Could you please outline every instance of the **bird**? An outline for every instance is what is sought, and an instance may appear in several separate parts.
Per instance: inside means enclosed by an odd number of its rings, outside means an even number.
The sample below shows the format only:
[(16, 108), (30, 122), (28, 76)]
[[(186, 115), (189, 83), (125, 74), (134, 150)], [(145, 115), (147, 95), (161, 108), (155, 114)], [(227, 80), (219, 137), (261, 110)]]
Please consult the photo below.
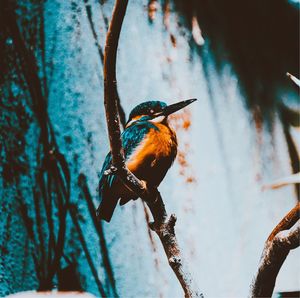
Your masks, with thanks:
[[(169, 123), (168, 116), (176, 112), (190, 104), (197, 99), (193, 98), (168, 105), (165, 102), (157, 100), (147, 101), (140, 104), (133, 108), (125, 125), (125, 128), (121, 136), (122, 145), (124, 150), (125, 163), (128, 169), (138, 178), (146, 183), (147, 187), (154, 189), (158, 187), (164, 178), (167, 172), (172, 165), (177, 155), (177, 140), (176, 133)], [(112, 154), (109, 152), (106, 157), (99, 176), (99, 184), (98, 189), (99, 191), (100, 203), (96, 213), (98, 219), (110, 222), (116, 206), (120, 199), (120, 205), (124, 205), (131, 200), (135, 200), (139, 197), (126, 187), (116, 174), (107, 175), (107, 171), (112, 168)]]

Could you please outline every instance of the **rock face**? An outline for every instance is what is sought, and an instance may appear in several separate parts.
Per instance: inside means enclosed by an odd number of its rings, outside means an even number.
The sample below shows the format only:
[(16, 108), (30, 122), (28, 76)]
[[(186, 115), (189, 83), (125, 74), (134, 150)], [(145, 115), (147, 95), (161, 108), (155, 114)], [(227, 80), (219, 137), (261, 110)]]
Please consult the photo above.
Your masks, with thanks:
[[(61, 232), (65, 239), (60, 267), (66, 269), (54, 283), (60, 288), (69, 286), (73, 290), (83, 289), (99, 297), (103, 291), (112, 296), (117, 294), (121, 297), (182, 297), (182, 291), (168, 264), (159, 240), (148, 228), (143, 204), (140, 200), (118, 207), (110, 224), (94, 224), (87, 201), (98, 205), (97, 190), (98, 174), (108, 149), (108, 144), (103, 103), (102, 57), (107, 26), (112, 10), (113, 0), (100, 5), (98, 1), (45, 1), (43, 5), (30, 1), (18, 1), (15, 18), (1, 18), (5, 29), (1, 34), (1, 42), (6, 43), (2, 53), (8, 58), (0, 64), (3, 69), (1, 80), (1, 178), (1, 236), (0, 291), (1, 296), (24, 290), (50, 287), (46, 277), (49, 272), (48, 259), (53, 261), (55, 249), (50, 245)], [(197, 102), (172, 117), (171, 121), (177, 132), (179, 147), (177, 160), (161, 185), (160, 189), (168, 212), (177, 214), (176, 232), (185, 257), (195, 278), (204, 294), (213, 297), (243, 297), (247, 295), (252, 277), (256, 270), (265, 240), (272, 229), (288, 210), (292, 208), (297, 198), (293, 186), (262, 192), (262, 185), (292, 173), (290, 150), (286, 137), (286, 127), (275, 104), (269, 105), (268, 119), (264, 119), (259, 103), (248, 105), (256, 101), (243, 89), (243, 77), (225, 49), (221, 67), (219, 54), (215, 52), (212, 41), (194, 15), (189, 26), (188, 14), (177, 9), (185, 5), (179, 1), (162, 3), (151, 1), (149, 14), (147, 1), (130, 1), (120, 37), (117, 67), (118, 88), (123, 108), (128, 116), (132, 107), (144, 100), (159, 99), (171, 103), (181, 99), (198, 98)], [(286, 291), (299, 289), (299, 249), (289, 256), (278, 277), (276, 289)], [(291, 86), (278, 80), (276, 95), (292, 102), (298, 96)], [(35, 90), (40, 90), (41, 96), (36, 98), (45, 104), (43, 117), (39, 116), (42, 108), (36, 109)], [(25, 42), (25, 48), (34, 55), (35, 67), (21, 50), (20, 41)], [(71, 203), (70, 210), (65, 217), (60, 202), (65, 203), (68, 197)], [(31, 68), (41, 80), (39, 84), (34, 83), (34, 75), (26, 75), (26, 68)], [(16, 37), (13, 20), (17, 21), (22, 39)], [(58, 230), (65, 221), (66, 231)], [(272, 88), (271, 83), (260, 88)], [(70, 278), (71, 284), (62, 283)]]

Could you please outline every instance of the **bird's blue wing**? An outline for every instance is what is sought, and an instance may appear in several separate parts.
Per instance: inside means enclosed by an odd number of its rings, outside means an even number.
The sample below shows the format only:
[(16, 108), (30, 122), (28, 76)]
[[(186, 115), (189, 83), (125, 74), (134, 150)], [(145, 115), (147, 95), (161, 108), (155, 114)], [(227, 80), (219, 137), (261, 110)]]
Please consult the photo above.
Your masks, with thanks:
[(99, 187), (100, 186), (105, 182), (106, 182), (106, 178), (110, 177), (105, 175), (104, 176), (104, 172), (110, 168), (111, 167), (112, 159), (111, 153), (109, 152), (106, 157), (104, 161), (100, 175)]
[(104, 172), (109, 169), (112, 163), (112, 160), (111, 153), (108, 153), (103, 164), (103, 166), (100, 175), (99, 185), (98, 189), (99, 189), (100, 204), (97, 209), (97, 213), (96, 213), (99, 219), (103, 219), (109, 222), (111, 219), (114, 210), (117, 203), (118, 199), (113, 196), (111, 190), (113, 184), (116, 179), (116, 175), (104, 175)]
[(125, 158), (127, 158), (131, 155), (133, 151), (141, 142), (145, 137), (151, 128), (154, 129), (158, 129), (155, 125), (147, 121), (141, 121), (125, 129), (121, 136), (123, 148), (124, 148)]
[[(140, 143), (144, 139), (145, 135), (149, 132), (150, 128), (156, 129), (156, 126), (148, 122), (142, 122), (131, 126), (124, 130), (121, 136), (122, 141), (122, 145), (124, 149), (125, 159), (129, 157), (133, 151)], [(112, 164), (112, 157), (110, 151), (106, 156), (100, 175), (99, 190), (105, 186), (111, 187), (117, 175), (109, 175), (107, 176), (103, 173), (110, 168)]]
[[(111, 153), (108, 153), (106, 157), (101, 171), (99, 185), (99, 194), (101, 202), (97, 210), (97, 214), (99, 218), (103, 219), (109, 222), (110, 221), (116, 205), (119, 199), (118, 195), (117, 190), (113, 190), (117, 177), (116, 175), (104, 175), (104, 172), (110, 168), (112, 164), (112, 158)], [(157, 129), (156, 126), (146, 121), (141, 121), (125, 129), (121, 136), (123, 146), (125, 155), (125, 159), (128, 159), (134, 150), (141, 142), (145, 137), (151, 128)], [(125, 202), (127, 202), (129, 198), (125, 198)]]

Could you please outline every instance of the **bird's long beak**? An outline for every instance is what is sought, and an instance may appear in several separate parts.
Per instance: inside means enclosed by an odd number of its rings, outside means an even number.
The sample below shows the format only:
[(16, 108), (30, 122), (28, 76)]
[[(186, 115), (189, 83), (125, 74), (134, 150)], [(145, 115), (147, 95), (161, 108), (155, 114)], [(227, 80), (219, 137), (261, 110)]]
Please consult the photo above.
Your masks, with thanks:
[(162, 112), (157, 113), (155, 116), (167, 116), (173, 113), (174, 113), (190, 104), (197, 100), (197, 99), (196, 100), (195, 98), (186, 100), (173, 104), (169, 105), (164, 108)]

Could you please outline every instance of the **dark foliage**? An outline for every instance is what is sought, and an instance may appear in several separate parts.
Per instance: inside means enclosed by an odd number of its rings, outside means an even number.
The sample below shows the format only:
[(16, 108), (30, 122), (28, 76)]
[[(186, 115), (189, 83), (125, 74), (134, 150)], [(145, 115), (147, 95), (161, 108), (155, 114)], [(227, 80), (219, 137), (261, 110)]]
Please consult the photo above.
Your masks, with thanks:
[[(1, 57), (6, 57), (0, 61), (1, 73), (0, 79), (1, 93), (1, 128), (1, 138), (3, 162), (2, 167), (2, 174), (5, 187), (9, 188), (15, 186), (19, 191), (14, 203), (19, 205), (19, 211), (29, 238), (34, 248), (32, 256), (35, 267), (39, 290), (51, 290), (54, 286), (54, 276), (58, 277), (58, 288), (64, 290), (82, 290), (81, 280), (74, 261), (63, 269), (61, 259), (69, 260), (64, 254), (66, 238), (67, 218), (70, 196), (70, 175), (69, 166), (64, 156), (59, 150), (48, 114), (47, 107), (47, 80), (45, 70), (45, 55), (43, 25), (43, 2), (31, 3), (33, 16), (29, 14), (24, 18), (19, 15), (23, 8), (14, 1), (1, 1), (0, 17), (1, 29), (0, 39), (1, 45)], [(85, 254), (93, 274), (101, 296), (107, 295), (98, 276), (97, 271), (84, 238), (77, 216), (72, 216), (73, 222), (78, 234), (81, 247)], [(29, 164), (28, 154), (25, 150), (27, 146), (25, 136), (31, 123), (37, 124), (37, 139), (35, 139), (37, 150), (35, 165)], [(34, 178), (32, 192), (32, 198), (23, 198), (22, 188), (19, 177), (23, 175), (30, 175), (29, 168), (34, 174)], [(102, 230), (101, 246), (108, 269), (109, 280), (113, 283), (113, 292), (116, 297), (115, 284), (107, 253), (106, 244)], [(32, 16), (32, 22), (27, 21)]]
[[(239, 75), (250, 109), (259, 108), (265, 119), (280, 99), (277, 92), (282, 87), (292, 89), (291, 85), (284, 74), (288, 71), (299, 77), (299, 11), (296, 7), (289, 4), (287, 0), (244, 1), (234, 0), (206, 0), (192, 1), (174, 0), (176, 8), (185, 16), (187, 25), (191, 28), (191, 18), (196, 15), (204, 36), (209, 39), (210, 47), (214, 54), (217, 66), (221, 69), (223, 64), (227, 61), (231, 63)], [(199, 52), (205, 59), (205, 53), (200, 48)]]

